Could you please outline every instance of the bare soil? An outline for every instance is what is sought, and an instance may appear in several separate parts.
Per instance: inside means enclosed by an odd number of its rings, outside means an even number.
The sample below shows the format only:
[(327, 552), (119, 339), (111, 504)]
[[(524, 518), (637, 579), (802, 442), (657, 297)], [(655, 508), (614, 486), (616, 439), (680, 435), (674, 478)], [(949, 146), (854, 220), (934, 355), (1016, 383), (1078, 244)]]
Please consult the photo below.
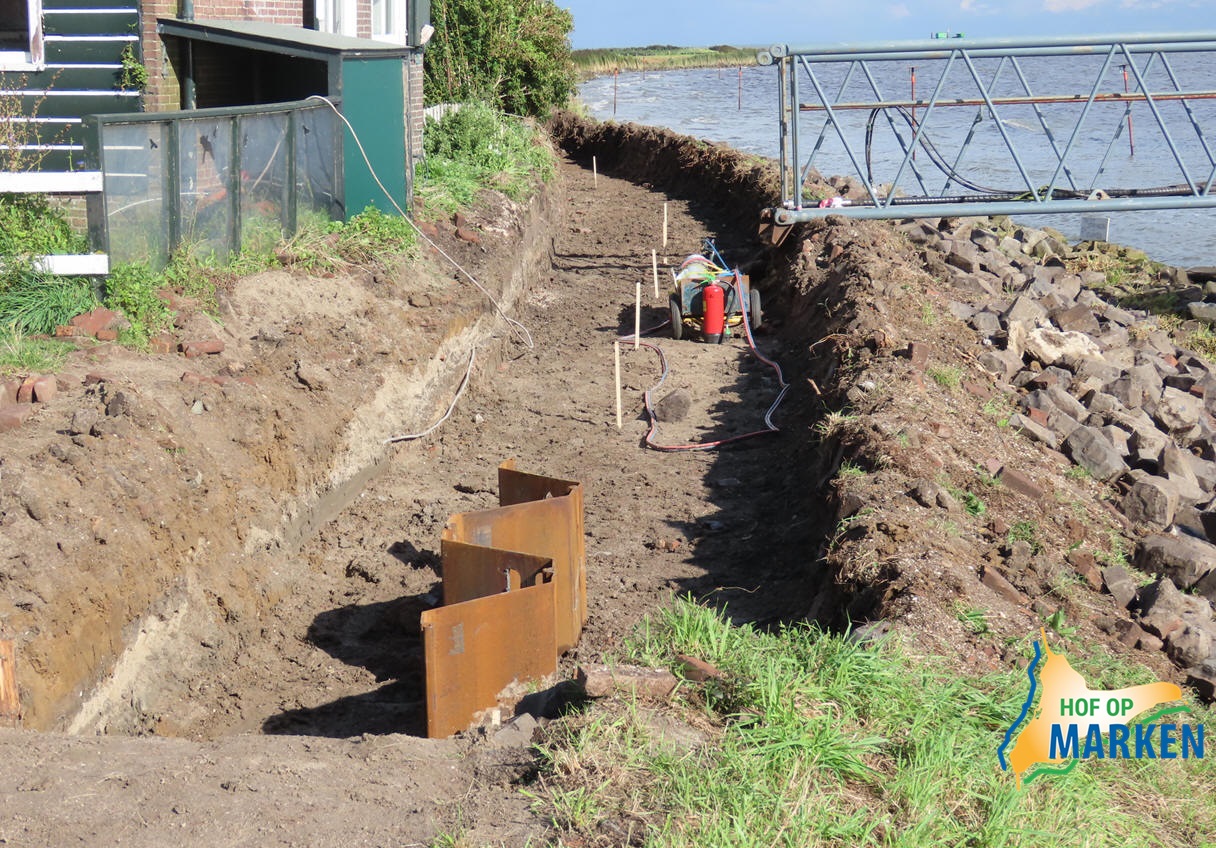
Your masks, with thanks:
[[(1028, 638), (1061, 606), (1089, 641), (1127, 652), (1090, 622), (1113, 611), (1111, 599), (1066, 579), (1068, 547), (1104, 545), (1122, 530), (1093, 482), (1065, 477), (1066, 461), (1003, 429), (986, 409), (994, 390), (975, 364), (976, 335), (948, 314), (951, 297), (894, 229), (833, 220), (796, 234), (778, 251), (755, 242), (753, 213), (771, 182), (771, 168), (725, 151), (634, 128), (617, 144), (570, 124), (556, 130), (572, 152), (546, 202), (522, 209), (491, 196), (469, 217), (482, 242), (469, 244), (443, 225), (437, 241), (497, 294), (533, 337), (525, 346), (439, 258), (324, 280), (281, 271), (241, 281), (226, 300), (221, 327), (196, 314), (181, 332), (223, 337), (226, 352), (203, 363), (88, 346), (61, 377), (65, 391), (22, 429), (0, 437), (0, 635), (17, 641), (27, 730), (2, 732), (0, 841), (14, 844), (427, 845), (440, 833), (465, 833), (471, 844), (545, 842), (549, 825), (519, 790), (533, 780), (536, 764), (525, 747), (495, 747), (491, 730), (425, 741), (418, 613), (436, 601), (439, 537), (450, 513), (493, 506), (499, 462), (585, 484), (590, 619), (579, 646), (562, 660), (561, 677), (580, 663), (616, 655), (637, 621), (685, 591), (759, 626), (812, 618), (832, 626), (884, 618), (921, 650), (955, 657), (966, 672), (1016, 666), (1003, 640)], [(780, 365), (792, 389), (773, 418), (781, 429), (720, 451), (648, 451), (642, 395), (663, 373), (654, 350), (623, 345), (624, 427), (615, 426), (612, 339), (632, 331), (635, 284), (643, 283), (643, 328), (667, 319), (667, 268), (656, 300), (649, 267), (652, 248), (676, 263), (709, 236), (761, 286), (768, 308), (757, 348)], [(760, 429), (780, 386), (738, 336), (719, 346), (667, 339), (655, 332), (670, 371), (654, 400), (679, 390), (689, 399), (686, 417), (660, 424), (657, 441), (698, 444)], [(1034, 606), (998, 597), (978, 581), (979, 568), (1017, 521), (1034, 521), (1051, 566)], [(912, 482), (928, 477), (983, 497), (983, 514), (928, 511), (906, 495)], [(933, 362), (961, 369), (959, 388), (924, 379), (900, 353), (914, 340), (931, 346)], [(1000, 466), (1016, 467), (1059, 495), (1037, 503), (985, 481)], [(386, 437), (421, 430), (446, 409), (475, 349), (471, 386), (435, 435), (386, 447)], [(976, 635), (958, 617), (959, 604), (985, 610), (992, 632)], [(101, 435), (72, 426), (79, 409), (92, 409)], [(1176, 674), (1161, 655), (1136, 654), (1166, 678)], [(228, 380), (183, 383), (182, 369)], [(598, 149), (599, 179), (583, 164)], [(660, 244), (665, 202), (670, 242)], [(123, 412), (105, 414), (120, 392)]]

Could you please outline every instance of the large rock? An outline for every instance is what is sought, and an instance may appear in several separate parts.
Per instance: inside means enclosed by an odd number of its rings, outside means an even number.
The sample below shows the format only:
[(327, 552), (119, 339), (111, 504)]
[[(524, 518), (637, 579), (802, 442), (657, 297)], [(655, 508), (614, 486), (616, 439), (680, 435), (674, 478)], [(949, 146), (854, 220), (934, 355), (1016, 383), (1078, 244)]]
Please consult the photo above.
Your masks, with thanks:
[(1127, 470), (1127, 465), (1114, 447), (1098, 429), (1086, 426), (1080, 426), (1071, 432), (1065, 439), (1063, 445), (1065, 451), (1074, 462), (1085, 469), (1096, 479), (1105, 482), (1115, 479)]
[(1102, 359), (1102, 351), (1096, 342), (1086, 334), (1079, 332), (1065, 332), (1051, 328), (1039, 327), (1028, 332), (1025, 344), (1025, 351), (1047, 366), (1059, 362), (1075, 362), (1086, 359)]
[(1204, 499), (1205, 494), (1191, 465), (1189, 457), (1189, 453), (1171, 443), (1166, 446), (1162, 453), (1161, 466), (1166, 475), (1178, 488), (1180, 498), (1182, 502), (1189, 505), (1197, 503)]
[(1166, 435), (1155, 429), (1142, 428), (1131, 432), (1129, 439), (1129, 447), (1133, 461), (1139, 464), (1151, 464), (1159, 466), (1164, 451), (1171, 443)]
[(1188, 432), (1198, 424), (1203, 408), (1203, 400), (1187, 392), (1166, 386), (1163, 390), (1154, 417), (1162, 426), (1166, 430), (1173, 433)]
[(1216, 303), (1198, 302), (1192, 302), (1187, 305), (1188, 312), (1192, 318), (1209, 323), (1216, 323)]
[(1051, 312), (1051, 319), (1062, 332), (1076, 332), (1097, 335), (1101, 329), (1097, 319), (1092, 310), (1080, 303), (1067, 308)]
[(1135, 483), (1123, 499), (1121, 506), (1124, 515), (1135, 524), (1153, 526), (1162, 529), (1172, 523), (1179, 504), (1178, 489), (1167, 478), (1147, 476)]
[(1133, 564), (1145, 573), (1169, 577), (1179, 589), (1190, 589), (1216, 567), (1216, 546), (1203, 540), (1187, 535), (1168, 535), (1162, 534), (1147, 537), (1141, 540), (1137, 547)]
[(1174, 662), (1183, 667), (1196, 666), (1208, 659), (1212, 653), (1213, 639), (1210, 626), (1206, 627), (1200, 624), (1187, 624), (1182, 628), (1172, 633), (1166, 641), (1166, 653)]
[(1047, 317), (1047, 311), (1034, 298), (1027, 295), (1019, 295), (1014, 301), (1004, 315), (1006, 322), (1023, 322), (1034, 325)]
[(1107, 589), (1122, 609), (1127, 609), (1137, 599), (1138, 587), (1135, 581), (1124, 567), (1119, 565), (1112, 565), (1102, 569), (1102, 580)]
[(1184, 615), (1186, 611), (1184, 597), (1172, 581), (1167, 578), (1161, 578), (1140, 589), (1140, 602), (1141, 608), (1139, 618), (1141, 625), (1152, 633), (1163, 639), (1185, 626)]

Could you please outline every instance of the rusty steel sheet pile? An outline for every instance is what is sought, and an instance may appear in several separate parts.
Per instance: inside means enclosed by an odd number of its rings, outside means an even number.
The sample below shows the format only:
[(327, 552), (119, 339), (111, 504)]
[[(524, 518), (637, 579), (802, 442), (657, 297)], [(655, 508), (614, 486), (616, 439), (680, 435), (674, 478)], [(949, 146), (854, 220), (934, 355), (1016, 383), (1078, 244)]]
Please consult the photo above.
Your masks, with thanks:
[(586, 617), (586, 572), (582, 487), (580, 483), (519, 472), (510, 460), (499, 467), (499, 508), (456, 514), (450, 518), (442, 540), (443, 606), (422, 613), (421, 622), (424, 640), (428, 737), (445, 737), (469, 727), (478, 711), (494, 706), (499, 692), (513, 681), (541, 678), (555, 672), (558, 655), (576, 646)]

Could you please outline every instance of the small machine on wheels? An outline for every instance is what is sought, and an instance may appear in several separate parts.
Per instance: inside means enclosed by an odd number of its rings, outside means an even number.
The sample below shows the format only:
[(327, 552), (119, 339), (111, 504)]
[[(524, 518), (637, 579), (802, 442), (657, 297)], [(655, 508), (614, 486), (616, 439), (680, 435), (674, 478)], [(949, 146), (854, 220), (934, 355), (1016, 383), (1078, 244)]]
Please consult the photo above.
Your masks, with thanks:
[(745, 329), (756, 330), (762, 326), (760, 293), (751, 287), (748, 277), (740, 273), (738, 269), (727, 269), (712, 241), (706, 238), (705, 247), (721, 264), (717, 264), (699, 253), (686, 257), (674, 279), (674, 289), (669, 299), (673, 340), (680, 340), (688, 333), (699, 332), (703, 342), (717, 344), (730, 337), (732, 329), (743, 325)]

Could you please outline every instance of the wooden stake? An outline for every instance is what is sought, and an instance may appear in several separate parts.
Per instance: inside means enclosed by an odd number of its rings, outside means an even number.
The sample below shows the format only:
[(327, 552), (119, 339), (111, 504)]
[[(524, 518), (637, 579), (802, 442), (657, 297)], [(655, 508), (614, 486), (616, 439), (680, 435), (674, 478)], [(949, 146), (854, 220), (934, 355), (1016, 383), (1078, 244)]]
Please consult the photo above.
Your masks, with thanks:
[(664, 262), (667, 263), (668, 228), (668, 203), (664, 201), (663, 208), (662, 243), (662, 245), (664, 252)]
[(652, 249), (652, 268), (654, 287), (654, 294), (656, 301), (661, 297), (658, 272), (657, 267), (657, 251)]
[(616, 408), (616, 419), (618, 430), (623, 429), (622, 408), (622, 396), (620, 366), (620, 343), (617, 339), (614, 343), (614, 360), (615, 382)]
[(21, 706), (16, 682), (15, 667), (15, 647), (12, 640), (0, 640), (0, 726), (9, 727), (19, 727), (21, 719)]
[(635, 300), (635, 320), (634, 349), (637, 350), (640, 345), (640, 324), (641, 306), (642, 284), (640, 281), (636, 283)]
[(593, 154), (593, 188), (598, 189), (598, 176), (597, 159)]

